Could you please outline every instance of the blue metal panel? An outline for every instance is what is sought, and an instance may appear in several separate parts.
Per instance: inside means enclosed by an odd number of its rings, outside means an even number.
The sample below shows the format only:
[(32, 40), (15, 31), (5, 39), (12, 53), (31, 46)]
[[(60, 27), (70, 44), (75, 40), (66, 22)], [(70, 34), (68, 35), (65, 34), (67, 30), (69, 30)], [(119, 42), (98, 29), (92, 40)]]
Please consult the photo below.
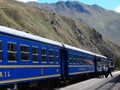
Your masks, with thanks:
[(68, 54), (77, 55), (77, 56), (81, 56), (85, 59), (83, 60), (88, 59), (89, 59), (93, 61), (93, 64), (91, 65), (86, 64), (88, 63), (81, 64), (75, 63), (69, 64), (69, 75), (75, 75), (79, 74), (86, 73), (94, 72), (95, 70), (94, 61), (94, 57), (95, 56), (91, 55), (81, 52), (70, 50), (68, 50)]
[(25, 67), (24, 65), (21, 69), (18, 65), (17, 69), (16, 66), (14, 69), (14, 66), (9, 66), (13, 68), (0, 68), (0, 85), (5, 83), (9, 83), (12, 82), (10, 83), (22, 81), (26, 80), (24, 81), (33, 80), (37, 80), (35, 79), (39, 80), (42, 79), (59, 77), (60, 75), (60, 66), (53, 67), (51, 66), (50, 68), (48, 64), (46, 67), (42, 67), (36, 68), (35, 67), (33, 68), (31, 64), (31, 67), (27, 67), (27, 64)]
[[(53, 51), (59, 51), (61, 47), (56, 46), (48, 45), (44, 43), (44, 44), (40, 42), (36, 42), (23, 39), (16, 37), (18, 38), (14, 37), (1, 35), (0, 38), (1, 41), (2, 39), (3, 49), (2, 47), (3, 51), (3, 60), (4, 61), (0, 62), (0, 85), (2, 85), (6, 83), (13, 83), (11, 84), (18, 82), (22, 82), (32, 80), (38, 80), (42, 79), (53, 78), (60, 77), (60, 62), (56, 64), (55, 60), (55, 56), (54, 58), (54, 62), (53, 63), (49, 63), (49, 53), (47, 53), (47, 61), (48, 59), (47, 63), (41, 63), (41, 48), (44, 47), (48, 50), (46, 51), (48, 52), (49, 49), (53, 49)], [(17, 62), (8, 62), (7, 52), (8, 46), (7, 47), (7, 42), (15, 42), (17, 45)], [(29, 45), (30, 47), (30, 61), (21, 61), (20, 56), (20, 44), (22, 44)], [(37, 46), (39, 49), (39, 62), (37, 63), (33, 63), (32, 58), (32, 46)], [(6, 66), (3, 69), (3, 67), (5, 64)], [(19, 67), (19, 65), (22, 65), (22, 67)], [(60, 54), (59, 56), (59, 61), (60, 59)], [(36, 66), (39, 65), (39, 67)], [(33, 66), (34, 64), (34, 68)], [(13, 66), (10, 66), (11, 65)], [(46, 66), (43, 66), (44, 65)], [(55, 66), (56, 65), (58, 66)], [(29, 67), (30, 66), (32, 67)]]
[(92, 65), (87, 65), (89, 66), (85, 65), (87, 66), (83, 65), (73, 65), (69, 66), (69, 75), (76, 75), (74, 74), (78, 75), (77, 74), (87, 73), (94, 72), (94, 66)]

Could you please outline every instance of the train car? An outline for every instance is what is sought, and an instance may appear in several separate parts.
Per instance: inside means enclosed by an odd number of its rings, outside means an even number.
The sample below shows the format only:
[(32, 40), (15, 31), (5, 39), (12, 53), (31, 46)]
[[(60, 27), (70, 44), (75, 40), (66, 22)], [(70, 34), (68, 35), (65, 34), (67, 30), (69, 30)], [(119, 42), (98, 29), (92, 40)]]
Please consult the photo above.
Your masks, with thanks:
[(58, 78), (61, 76), (60, 61), (60, 50), (62, 46), (62, 44), (58, 42), (50, 40), (43, 38), (27, 33), (20, 31), (19, 31), (2, 26), (0, 26), (0, 86), (5, 85), (12, 84), (16, 84), (25, 82), (29, 82), (39, 80), (45, 80), (49, 79)]
[(87, 51), (74, 47), (64, 44), (63, 43), (64, 49), (64, 54), (62, 56), (64, 59), (64, 63), (66, 64), (63, 64), (64, 66), (65, 67), (61, 66), (64, 68), (64, 72), (63, 73), (65, 76), (70, 78), (71, 77), (78, 76), (80, 78), (79, 76), (82, 75), (80, 76), (84, 75), (93, 74), (95, 70), (94, 59), (95, 56), (94, 53)]
[(1, 90), (1, 86), (18, 85), (18, 88), (27, 87), (30, 85), (32, 86), (32, 85), (40, 83), (44, 84), (46, 88), (46, 86), (53, 83), (54, 84), (58, 80), (64, 81), (64, 83), (71, 80), (71, 78), (76, 77), (74, 78), (79, 79), (83, 76), (87, 77), (92, 75), (92, 76), (96, 77), (96, 73), (100, 74), (102, 71), (102, 66), (107, 64), (107, 57), (84, 50), (64, 44), (60, 43), (59, 42), (47, 39), (34, 35), (21, 31), (19, 31), (2, 26), (0, 26), (0, 88)]

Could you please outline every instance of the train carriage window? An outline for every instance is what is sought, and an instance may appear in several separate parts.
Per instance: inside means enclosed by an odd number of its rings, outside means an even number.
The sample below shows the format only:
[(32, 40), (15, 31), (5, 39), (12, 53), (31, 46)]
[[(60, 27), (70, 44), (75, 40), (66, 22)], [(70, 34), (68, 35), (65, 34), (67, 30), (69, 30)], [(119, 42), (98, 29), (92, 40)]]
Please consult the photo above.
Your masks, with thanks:
[(54, 54), (53, 50), (49, 50), (49, 58), (50, 62), (53, 62), (54, 60)]
[(69, 54), (69, 63), (72, 64), (72, 54)]
[(33, 62), (38, 62), (38, 47), (34, 47), (33, 45), (32, 50), (32, 54)]
[(80, 61), (79, 60), (79, 56), (77, 56), (77, 63), (78, 65)]
[(74, 59), (74, 63), (77, 64), (77, 57), (76, 54), (74, 58), (76, 59)]
[(73, 55), (73, 64), (75, 64), (75, 55)]
[(80, 64), (84, 64), (84, 59), (81, 55), (80, 58)]
[(30, 59), (30, 47), (27, 45), (21, 45), (21, 60), (24, 61), (29, 61)]
[(55, 52), (56, 58), (56, 63), (60, 62), (59, 61), (59, 52), (57, 51)]
[(17, 47), (16, 43), (12, 42), (8, 42), (8, 60), (11, 61), (17, 61)]
[(2, 41), (0, 41), (0, 61), (2, 61)]
[(46, 48), (42, 48), (42, 62), (47, 62), (47, 56), (46, 58), (47, 55)]
[(79, 55), (79, 64), (81, 64), (81, 57)]
[(90, 65), (93, 65), (94, 64), (92, 59), (90, 59)]
[(77, 65), (78, 63), (78, 56), (76, 54), (76, 61), (75, 59)]

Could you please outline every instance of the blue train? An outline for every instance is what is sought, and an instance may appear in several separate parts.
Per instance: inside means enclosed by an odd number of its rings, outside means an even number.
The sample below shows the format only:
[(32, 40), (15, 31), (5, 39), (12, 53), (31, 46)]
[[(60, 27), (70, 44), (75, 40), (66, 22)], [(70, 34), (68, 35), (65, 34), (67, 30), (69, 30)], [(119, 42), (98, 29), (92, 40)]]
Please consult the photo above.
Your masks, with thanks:
[(51, 40), (47, 39), (37, 36), (21, 31), (19, 31), (2, 26), (0, 26), (0, 87), (4, 86), (15, 85), (23, 85), (23, 83), (27, 83), (27, 86), (29, 83), (36, 82), (43, 82), (47, 81), (52, 82), (57, 80), (62, 81), (68, 81), (73, 77), (79, 76), (84, 74), (91, 75), (89, 74), (96, 76), (96, 73), (99, 74), (102, 72), (102, 65), (107, 65), (107, 57), (87, 51), (74, 47), (64, 44)]

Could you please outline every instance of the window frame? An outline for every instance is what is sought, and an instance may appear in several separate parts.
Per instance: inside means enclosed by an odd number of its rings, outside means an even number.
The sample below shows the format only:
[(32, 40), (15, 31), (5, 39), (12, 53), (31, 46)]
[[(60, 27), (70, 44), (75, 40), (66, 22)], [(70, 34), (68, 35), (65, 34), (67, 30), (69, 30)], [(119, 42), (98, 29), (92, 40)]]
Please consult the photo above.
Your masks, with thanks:
[(59, 53), (59, 51), (57, 49), (55, 52), (55, 61), (57, 65), (59, 62), (59, 56), (60, 58)]
[[(54, 63), (54, 50), (53, 49), (49, 49), (49, 63)], [(50, 60), (52, 57), (52, 61)], [(52, 55), (51, 52), (50, 51), (52, 51)]]
[[(47, 49), (45, 48), (41, 48), (41, 63), (47, 63)], [(46, 60), (44, 61), (43, 62), (43, 58), (44, 56)], [(45, 50), (45, 53), (42, 52), (42, 50)]]
[[(39, 47), (37, 46), (32, 46), (32, 62), (34, 63), (38, 63), (39, 61)], [(37, 60), (33, 60), (34, 55), (35, 57), (36, 55), (38, 60), (36, 61)], [(34, 53), (33, 48), (37, 49), (37, 52)]]
[(71, 54), (69, 54), (69, 64), (73, 64), (73, 55)]
[(77, 64), (75, 62), (75, 58), (76, 58), (75, 54), (73, 54), (73, 64)]
[(77, 55), (75, 55), (74, 63), (77, 64)]
[(81, 54), (80, 59), (80, 64), (83, 65), (84, 65), (84, 58)]
[(76, 60), (77, 58), (77, 64), (80, 64), (79, 61), (80, 63), (79, 59), (79, 55), (78, 54)]
[[(8, 41), (7, 44), (7, 55), (8, 59), (7, 57), (8, 61), (9, 62), (17, 62), (17, 43), (16, 42)], [(14, 60), (10, 59), (9, 58), (9, 54), (15, 54), (15, 59)], [(9, 50), (9, 44), (12, 44), (15, 45), (16, 49), (15, 50), (10, 48)], [(10, 46), (11, 46), (12, 45), (10, 45)], [(12, 47), (13, 49), (13, 46)]]
[[(25, 44), (20, 44), (20, 61), (24, 61), (29, 62), (30, 61), (30, 46)], [(22, 53), (27, 54), (29, 55), (29, 58), (26, 60), (22, 59), (21, 54), (24, 54)], [(22, 47), (21, 49), (22, 46), (28, 47), (29, 51), (25, 50), (25, 53), (22, 49), (21, 51)]]

